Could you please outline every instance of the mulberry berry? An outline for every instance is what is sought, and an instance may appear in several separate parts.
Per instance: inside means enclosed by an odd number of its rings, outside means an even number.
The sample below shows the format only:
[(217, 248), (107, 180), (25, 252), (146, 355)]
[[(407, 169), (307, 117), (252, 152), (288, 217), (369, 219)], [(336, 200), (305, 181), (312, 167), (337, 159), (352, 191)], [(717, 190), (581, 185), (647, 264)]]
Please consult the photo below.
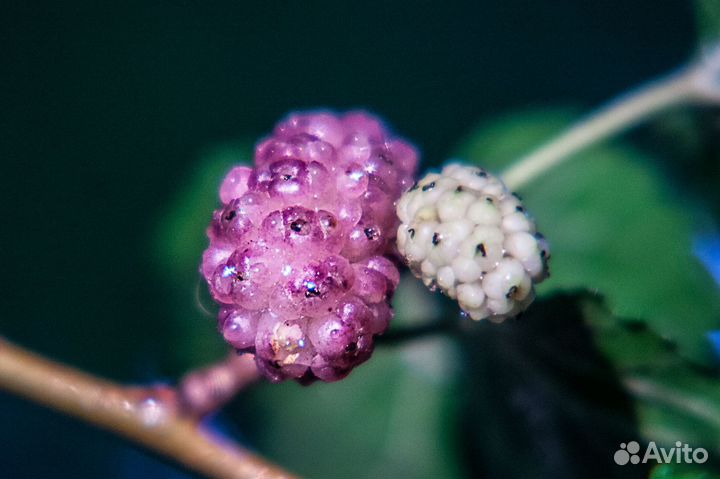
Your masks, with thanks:
[(239, 351), (254, 353), (259, 370), (274, 382), (292, 378), (305, 382), (339, 380), (373, 353), (373, 336), (384, 333), (393, 314), (389, 302), (400, 278), (395, 264), (385, 256), (392, 251), (398, 224), (394, 209), (400, 194), (412, 184), (418, 156), (413, 146), (390, 136), (380, 121), (364, 113), (344, 114), (314, 113), (292, 115), (276, 127), (273, 134), (256, 147), (254, 168), (239, 166), (229, 172), (220, 187), (221, 207), (214, 214), (208, 233), (210, 245), (203, 255), (201, 271), (215, 300), (220, 304), (219, 327), (226, 341)]
[(474, 320), (487, 318), (495, 322), (517, 315), (531, 303), (534, 297), (533, 285), (542, 281), (548, 276), (549, 248), (543, 236), (536, 232), (535, 225), (525, 210), (519, 197), (510, 192), (500, 179), (479, 168), (450, 164), (439, 174), (429, 174), (398, 200), (397, 212), (401, 222), (397, 235), (398, 249), (415, 275), (433, 289), (437, 288), (450, 297), (458, 300), (461, 308)]

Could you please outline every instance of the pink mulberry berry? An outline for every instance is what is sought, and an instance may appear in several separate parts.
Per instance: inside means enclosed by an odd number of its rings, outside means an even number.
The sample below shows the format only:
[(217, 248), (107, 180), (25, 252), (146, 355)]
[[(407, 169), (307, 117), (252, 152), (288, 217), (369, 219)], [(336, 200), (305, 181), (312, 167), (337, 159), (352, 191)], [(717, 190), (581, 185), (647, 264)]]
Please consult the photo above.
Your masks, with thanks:
[(272, 381), (294, 378), (306, 382), (318, 379), (331, 382), (342, 378), (373, 353), (373, 336), (385, 332), (393, 313), (389, 303), (400, 277), (395, 264), (384, 256), (392, 250), (398, 225), (394, 207), (401, 193), (412, 185), (417, 163), (417, 152), (411, 145), (391, 137), (380, 121), (364, 113), (350, 113), (340, 116), (327, 113), (294, 114), (276, 126), (273, 134), (256, 147), (254, 168), (239, 166), (228, 173), (220, 189), (221, 208), (216, 211), (208, 231), (210, 245), (204, 254), (201, 270), (220, 309), (219, 326), (226, 341), (241, 352), (253, 352), (260, 371)]

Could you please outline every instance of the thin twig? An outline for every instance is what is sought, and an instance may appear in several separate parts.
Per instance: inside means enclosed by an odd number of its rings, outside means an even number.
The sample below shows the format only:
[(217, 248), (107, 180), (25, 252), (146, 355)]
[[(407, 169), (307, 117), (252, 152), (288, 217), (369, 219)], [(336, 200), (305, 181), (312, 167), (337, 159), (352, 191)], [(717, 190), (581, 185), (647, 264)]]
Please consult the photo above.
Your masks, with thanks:
[(205, 430), (197, 420), (183, 415), (177, 405), (176, 392), (170, 387), (124, 387), (38, 356), (0, 338), (0, 388), (88, 422), (132, 440), (174, 460), (204, 475), (221, 478), (289, 478), (293, 476), (279, 467), (228, 441)]
[(706, 51), (696, 62), (676, 73), (641, 87), (610, 102), (585, 118), (557, 137), (526, 156), (518, 159), (506, 170), (502, 176), (506, 184), (513, 190), (519, 189), (548, 170), (568, 159), (578, 152), (609, 137), (627, 130), (663, 111), (674, 106), (696, 102), (707, 104), (717, 104), (720, 100), (720, 47), (714, 46)]
[(528, 155), (519, 159), (504, 172), (502, 176), (506, 184), (513, 190), (519, 189), (544, 172), (569, 158), (574, 154), (601, 140), (628, 129), (657, 112), (681, 103), (691, 97), (693, 83), (684, 71), (681, 75), (674, 75), (664, 80), (651, 84), (613, 102), (582, 120), (565, 132)]

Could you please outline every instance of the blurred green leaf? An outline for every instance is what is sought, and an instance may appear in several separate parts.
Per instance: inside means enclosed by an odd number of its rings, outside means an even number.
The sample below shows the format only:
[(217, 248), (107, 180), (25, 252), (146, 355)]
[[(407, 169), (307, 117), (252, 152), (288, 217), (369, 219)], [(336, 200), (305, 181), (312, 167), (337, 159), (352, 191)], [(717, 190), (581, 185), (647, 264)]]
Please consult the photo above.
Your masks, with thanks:
[(414, 327), (431, 324), (436, 324), (441, 320), (444, 313), (442, 302), (446, 297), (440, 294), (430, 294), (426, 287), (408, 271), (404, 271), (397, 289), (393, 297), (393, 304), (395, 316), (390, 325), (391, 328), (397, 328)]
[(319, 383), (304, 387), (292, 382), (261, 385), (248, 392), (239, 405), (239, 412), (250, 410), (254, 411), (253, 423), (242, 428), (252, 431), (253, 443), (266, 455), (305, 477), (401, 478), (462, 477), (455, 455), (453, 409), (457, 393), (453, 366), (457, 362), (452, 343), (443, 339), (426, 339), (405, 344), (401, 347), (377, 349), (370, 361), (357, 368), (344, 380), (332, 384)]
[(176, 199), (170, 206), (159, 228), (157, 243), (157, 256), (165, 269), (172, 273), (168, 279), (172, 281), (177, 275), (192, 270), (194, 277), (200, 261), (200, 255), (207, 245), (206, 229), (212, 216), (212, 212), (219, 206), (218, 190), (222, 179), (232, 166), (251, 163), (252, 149), (250, 142), (236, 142), (219, 144), (209, 148), (201, 154), (194, 171), (189, 174), (185, 183), (178, 186)]
[[(711, 354), (704, 333), (718, 327), (720, 315), (720, 294), (712, 279), (690, 251), (694, 216), (699, 214), (691, 205), (665, 185), (649, 159), (636, 150), (615, 145), (606, 145), (593, 148), (547, 173), (520, 191), (528, 208), (538, 220), (539, 228), (549, 239), (553, 257), (551, 264), (552, 277), (538, 288), (541, 295), (559, 289), (585, 288), (603, 293), (616, 316), (630, 318), (642, 318), (663, 337), (678, 343), (681, 353), (696, 361), (708, 363)], [(490, 126), (478, 129), (459, 149), (457, 156), (496, 171), (502, 170), (514, 159), (552, 138), (570, 124), (574, 115), (564, 110), (540, 110), (508, 117)]]
[(215, 308), (198, 271), (202, 253), (207, 246), (206, 230), (212, 217), (212, 212), (219, 206), (218, 191), (222, 179), (233, 165), (249, 163), (252, 156), (251, 142), (236, 142), (215, 145), (201, 154), (195, 170), (190, 173), (184, 183), (179, 185), (175, 201), (171, 203), (164, 217), (160, 220), (154, 244), (160, 282), (165, 289), (172, 328), (168, 326), (171, 369), (179, 373), (190, 367), (210, 362), (224, 355), (227, 349), (216, 329), (214, 315), (206, 310)]
[(716, 371), (695, 366), (678, 355), (674, 347), (640, 322), (617, 320), (598, 303), (586, 301), (583, 307), (586, 320), (593, 329), (596, 343), (602, 353), (611, 360), (628, 392), (635, 398), (641, 433), (648, 440), (652, 440), (665, 447), (674, 447), (677, 440), (695, 447), (704, 447), (714, 455), (720, 455), (720, 378)]
[(720, 474), (707, 470), (701, 465), (694, 464), (690, 465), (684, 464), (663, 464), (655, 467), (651, 472), (649, 479), (720, 479)]
[(716, 0), (695, 0), (697, 22), (698, 28), (698, 33), (701, 43), (709, 41), (717, 41), (720, 37), (720, 3)]

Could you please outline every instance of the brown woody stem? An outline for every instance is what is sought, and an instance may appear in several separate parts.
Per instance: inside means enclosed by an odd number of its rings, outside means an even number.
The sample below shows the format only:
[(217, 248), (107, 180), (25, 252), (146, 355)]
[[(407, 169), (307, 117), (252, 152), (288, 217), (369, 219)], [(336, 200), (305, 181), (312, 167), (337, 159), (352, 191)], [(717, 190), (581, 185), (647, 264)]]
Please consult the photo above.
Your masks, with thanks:
[[(233, 443), (206, 430), (194, 417), (186, 415), (178, 405), (177, 392), (171, 387), (124, 387), (54, 362), (27, 351), (0, 338), (0, 388), (108, 430), (147, 447), (204, 475), (221, 478), (289, 478), (293, 476), (279, 467)], [(233, 362), (233, 367), (248, 367), (249, 362)]]

